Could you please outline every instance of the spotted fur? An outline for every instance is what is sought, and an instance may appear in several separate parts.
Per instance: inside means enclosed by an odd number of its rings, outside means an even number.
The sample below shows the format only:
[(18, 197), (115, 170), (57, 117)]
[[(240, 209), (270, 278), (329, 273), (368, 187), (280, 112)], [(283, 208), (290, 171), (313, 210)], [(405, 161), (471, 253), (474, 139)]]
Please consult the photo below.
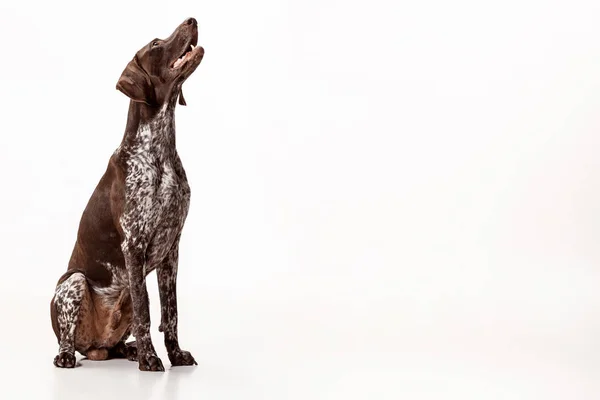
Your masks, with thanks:
[(86, 280), (84, 275), (80, 273), (75, 273), (66, 280), (56, 287), (54, 303), (57, 311), (57, 315), (59, 330), (59, 354), (55, 357), (54, 362), (55, 366), (70, 368), (75, 366), (75, 330), (78, 319), (80, 307), (84, 293), (86, 289)]
[(170, 344), (177, 338), (170, 332), (177, 329), (176, 313), (168, 314), (169, 303), (175, 303), (175, 283), (177, 268), (172, 261), (177, 259), (179, 235), (184, 224), (188, 212), (190, 199), (190, 189), (180, 160), (176, 152), (173, 133), (175, 129), (172, 109), (168, 106), (163, 108), (149, 124), (140, 126), (133, 144), (121, 149), (127, 161), (128, 172), (125, 182), (125, 191), (128, 205), (120, 219), (124, 239), (121, 246), (128, 267), (129, 279), (132, 285), (135, 332), (139, 352), (147, 355), (149, 364), (157, 359), (149, 334), (150, 322), (148, 310), (148, 295), (143, 283), (146, 276), (159, 266), (158, 280), (161, 297), (161, 314), (166, 318), (171, 329), (164, 333), (168, 351), (171, 347), (173, 352), (179, 352), (178, 346)]
[[(80, 223), (77, 240), (66, 273), (59, 279), (51, 305), (52, 324), (59, 343), (59, 352), (54, 362), (57, 367), (75, 367), (75, 350), (95, 360), (121, 356), (137, 361), (141, 370), (163, 371), (164, 367), (156, 354), (149, 332), (150, 326), (149, 304), (146, 283), (146, 276), (156, 269), (161, 307), (160, 331), (164, 332), (164, 342), (172, 365), (196, 365), (192, 354), (179, 348), (176, 286), (179, 242), (190, 204), (190, 189), (183, 166), (176, 150), (174, 112), (178, 95), (182, 103), (181, 85), (202, 60), (203, 49), (192, 46), (179, 73), (164, 67), (172, 64), (148, 56), (149, 50), (144, 47), (128, 65), (116, 87), (131, 98), (127, 127), (123, 140), (112, 156), (106, 171), (89, 201)], [(164, 57), (181, 56), (181, 51), (197, 40), (197, 23), (193, 18), (186, 20), (165, 42)], [(167, 74), (161, 79), (152, 79), (146, 70)], [(135, 337), (135, 345), (125, 342), (132, 332)]]

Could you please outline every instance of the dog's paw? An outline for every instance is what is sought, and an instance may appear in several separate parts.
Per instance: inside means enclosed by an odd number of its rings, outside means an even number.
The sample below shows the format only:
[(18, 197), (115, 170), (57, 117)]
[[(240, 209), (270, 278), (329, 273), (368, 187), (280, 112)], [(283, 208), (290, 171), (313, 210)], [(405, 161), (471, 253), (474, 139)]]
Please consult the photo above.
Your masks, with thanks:
[(126, 350), (126, 358), (130, 361), (138, 361), (138, 359), (137, 348), (134, 346), (128, 346)]
[(183, 350), (179, 350), (169, 354), (169, 358), (172, 366), (181, 366), (198, 365), (191, 353)]
[(138, 361), (137, 345), (136, 341), (129, 341), (131, 342), (124, 343), (124, 349), (123, 353), (125, 359), (126, 358), (130, 361)]
[(54, 364), (56, 367), (63, 368), (74, 368), (76, 364), (76, 359), (74, 354), (63, 352), (65, 353), (61, 353), (54, 358)]
[(155, 354), (146, 354), (144, 355), (138, 355), (139, 370), (144, 371), (164, 371), (164, 368), (162, 362), (159, 357)]

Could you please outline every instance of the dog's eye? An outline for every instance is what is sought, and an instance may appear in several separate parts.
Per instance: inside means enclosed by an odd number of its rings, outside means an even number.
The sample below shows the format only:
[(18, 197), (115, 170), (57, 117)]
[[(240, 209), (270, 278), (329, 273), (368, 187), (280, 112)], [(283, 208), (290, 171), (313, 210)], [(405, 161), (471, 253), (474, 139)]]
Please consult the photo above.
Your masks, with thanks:
[(160, 44), (159, 41), (155, 41), (152, 43), (152, 47), (155, 47), (159, 45)]

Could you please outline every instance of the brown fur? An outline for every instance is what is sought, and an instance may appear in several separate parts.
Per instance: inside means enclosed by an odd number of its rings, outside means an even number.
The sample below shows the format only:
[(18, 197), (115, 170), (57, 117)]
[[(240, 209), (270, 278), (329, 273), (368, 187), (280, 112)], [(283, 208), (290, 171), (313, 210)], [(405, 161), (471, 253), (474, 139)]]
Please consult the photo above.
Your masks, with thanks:
[(88, 288), (81, 305), (79, 321), (76, 329), (77, 333), (75, 345), (76, 350), (92, 359), (88, 354), (91, 350), (102, 349), (111, 349), (123, 340), (124, 336), (129, 333), (130, 326), (133, 318), (133, 312), (131, 298), (127, 289), (123, 290), (117, 301), (113, 304), (107, 303), (105, 299), (92, 291)]
[[(192, 74), (203, 58), (204, 49), (197, 45), (197, 20), (189, 17), (166, 40), (155, 39), (140, 49), (126, 67), (115, 87), (130, 98), (129, 112), (123, 140), (110, 159), (106, 171), (89, 200), (80, 221), (77, 238), (66, 273), (59, 279), (51, 305), (51, 320), (60, 345), (54, 363), (57, 367), (70, 368), (75, 366), (75, 350), (95, 360), (117, 357), (137, 360), (139, 369), (146, 371), (165, 371), (155, 351), (149, 332), (150, 324), (149, 305), (145, 276), (156, 269), (161, 303), (161, 326), (168, 355), (172, 365), (197, 365), (191, 354), (179, 347), (177, 328), (176, 282), (179, 238), (189, 207), (190, 191), (186, 176), (175, 146), (174, 108), (179, 95), (180, 103), (184, 103), (180, 85)], [(136, 348), (124, 342), (132, 332), (136, 338)]]

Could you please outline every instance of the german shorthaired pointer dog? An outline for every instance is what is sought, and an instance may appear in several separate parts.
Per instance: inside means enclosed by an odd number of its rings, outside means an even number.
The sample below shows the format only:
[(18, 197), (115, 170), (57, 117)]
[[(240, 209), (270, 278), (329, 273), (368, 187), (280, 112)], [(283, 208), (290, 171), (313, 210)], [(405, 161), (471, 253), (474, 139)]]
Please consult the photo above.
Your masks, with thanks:
[[(58, 281), (51, 304), (51, 320), (59, 345), (59, 351), (53, 362), (57, 367), (72, 368), (76, 365), (75, 350), (92, 360), (123, 358), (138, 362), (140, 371), (165, 371), (161, 361), (157, 356), (149, 332), (150, 324), (149, 303), (145, 277), (156, 268), (161, 308), (161, 322), (158, 330), (164, 333), (164, 342), (172, 366), (197, 364), (191, 354), (181, 349), (178, 342), (176, 284), (180, 235), (188, 212), (190, 191), (184, 170), (176, 149), (174, 111), (178, 97), (180, 104), (186, 105), (181, 90), (183, 82), (195, 71), (204, 56), (204, 48), (197, 46), (198, 34), (197, 20), (189, 17), (165, 40), (155, 39), (138, 51), (126, 67), (115, 87), (131, 99), (124, 138), (109, 161), (107, 169), (93, 193), (81, 218), (76, 241), (66, 272)], [(136, 342), (125, 343), (130, 334), (135, 336)]]

